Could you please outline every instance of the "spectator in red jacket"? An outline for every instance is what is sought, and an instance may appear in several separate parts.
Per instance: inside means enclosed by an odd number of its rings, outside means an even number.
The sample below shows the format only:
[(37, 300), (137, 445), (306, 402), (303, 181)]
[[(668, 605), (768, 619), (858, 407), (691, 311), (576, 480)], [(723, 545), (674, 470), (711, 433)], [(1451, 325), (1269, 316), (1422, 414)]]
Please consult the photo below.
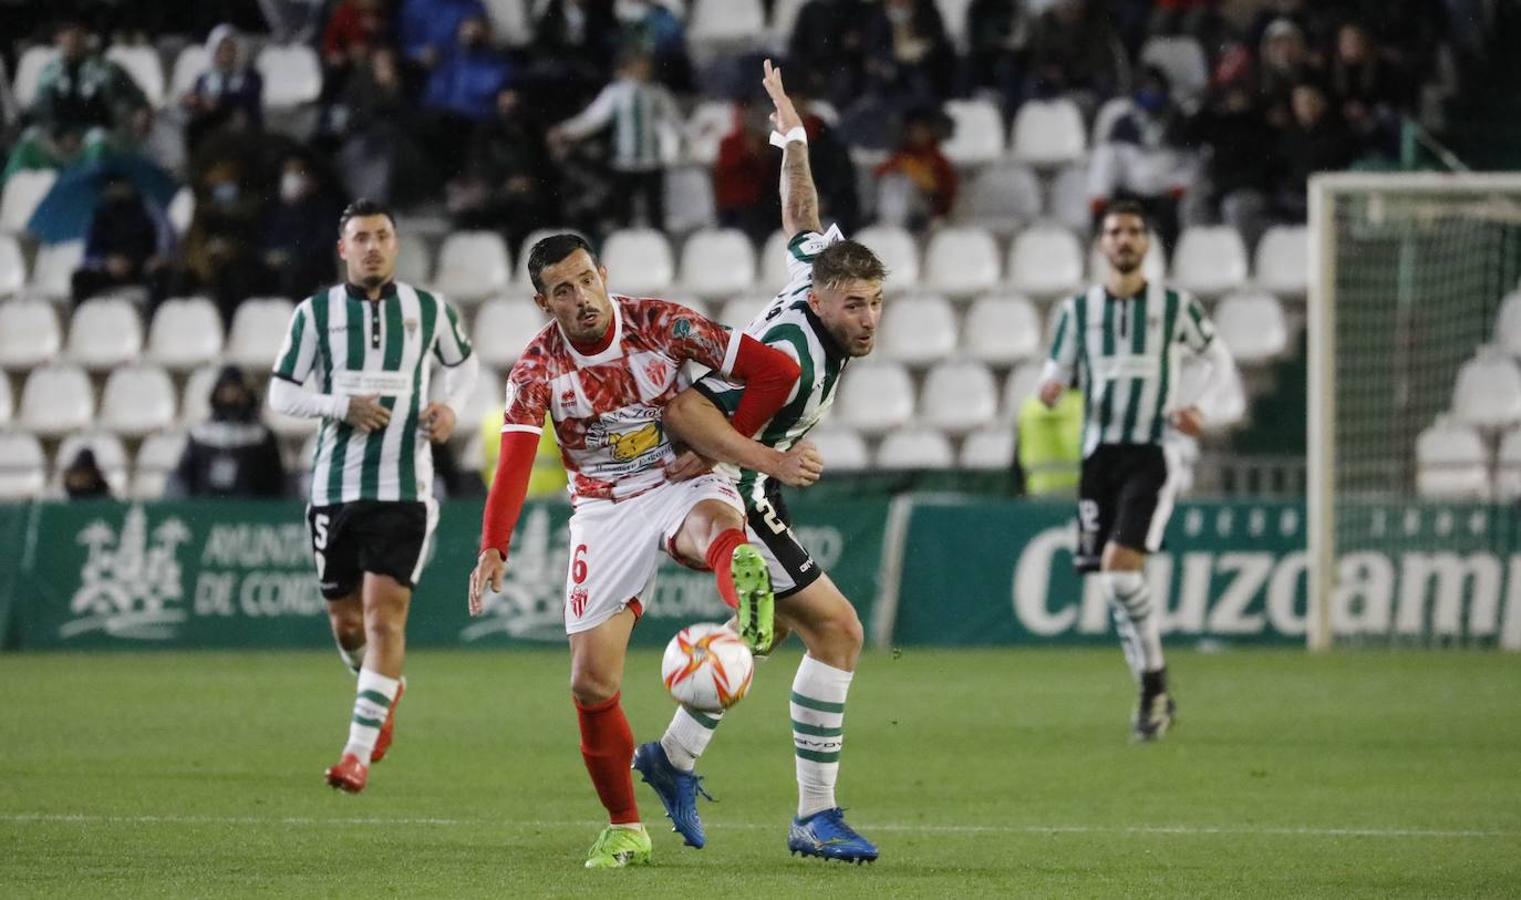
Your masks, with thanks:
[(897, 151), (875, 170), (879, 190), (878, 217), (883, 222), (920, 230), (949, 214), (954, 204), (958, 188), (958, 178), (955, 168), (940, 150), (940, 143), (947, 134), (948, 124), (938, 110), (920, 109), (906, 115), (900, 146)]
[(780, 154), (769, 145), (770, 126), (767, 109), (758, 104), (745, 104), (736, 110), (733, 129), (722, 139), (713, 169), (713, 184), (716, 210), (721, 225), (742, 230), (757, 243), (763, 241), (780, 220), (780, 202), (775, 186), (779, 177)]

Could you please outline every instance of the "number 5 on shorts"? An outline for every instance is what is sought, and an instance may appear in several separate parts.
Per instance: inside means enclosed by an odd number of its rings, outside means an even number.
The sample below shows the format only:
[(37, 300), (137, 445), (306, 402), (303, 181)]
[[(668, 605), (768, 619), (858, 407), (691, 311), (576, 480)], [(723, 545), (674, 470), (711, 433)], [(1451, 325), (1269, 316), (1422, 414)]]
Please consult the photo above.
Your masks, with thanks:
[(328, 540), (328, 533), (330, 521), (329, 514), (319, 513), (313, 517), (312, 529), (313, 533), (314, 555), (319, 580), (323, 578), (325, 567), (325, 558), (324, 553)]

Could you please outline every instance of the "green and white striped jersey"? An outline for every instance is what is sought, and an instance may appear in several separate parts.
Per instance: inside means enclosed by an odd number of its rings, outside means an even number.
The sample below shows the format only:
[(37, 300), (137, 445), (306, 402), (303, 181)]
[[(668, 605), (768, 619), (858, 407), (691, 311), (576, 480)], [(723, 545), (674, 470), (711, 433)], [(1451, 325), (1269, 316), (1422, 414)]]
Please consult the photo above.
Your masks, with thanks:
[(1102, 444), (1154, 444), (1162, 441), (1168, 413), (1174, 411), (1181, 351), (1204, 354), (1214, 337), (1214, 329), (1198, 301), (1189, 295), (1151, 282), (1133, 298), (1113, 298), (1102, 284), (1063, 301), (1051, 349), (1048, 376), (1069, 382), (1075, 370), (1085, 395), (1083, 451), (1085, 457)]
[(378, 401), (393, 412), (386, 429), (367, 434), (344, 421), (322, 418), (312, 467), (311, 504), (317, 506), (362, 500), (409, 501), (431, 499), (433, 475), (430, 443), (419, 427), (419, 415), (428, 402), (431, 356), (446, 367), (462, 364), (473, 351), (454, 309), (437, 296), (400, 282), (389, 285), (379, 300), (371, 301), (342, 283), (312, 296), (298, 305), (272, 374), (300, 385), (313, 377), (318, 393), (341, 395), (378, 395)]
[[(802, 372), (786, 404), (756, 437), (762, 444), (785, 451), (801, 440), (823, 417), (833, 403), (839, 381), (849, 360), (848, 354), (838, 346), (806, 302), (813, 285), (813, 259), (829, 245), (845, 239), (836, 224), (824, 233), (804, 232), (794, 237), (788, 246), (788, 283), (744, 330), (746, 334), (795, 358)], [(743, 388), (714, 375), (708, 375), (694, 385), (730, 416), (736, 411)], [(769, 477), (759, 473), (724, 464), (717, 469), (737, 481), (740, 492), (748, 502), (763, 498)]]

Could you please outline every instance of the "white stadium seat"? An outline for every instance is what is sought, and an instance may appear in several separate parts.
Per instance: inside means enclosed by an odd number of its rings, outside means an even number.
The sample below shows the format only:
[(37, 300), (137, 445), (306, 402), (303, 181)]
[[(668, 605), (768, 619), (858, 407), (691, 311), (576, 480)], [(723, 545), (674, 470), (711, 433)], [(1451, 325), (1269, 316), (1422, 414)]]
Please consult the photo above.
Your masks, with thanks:
[(1302, 297), (1307, 292), (1309, 277), (1309, 242), (1308, 229), (1304, 226), (1272, 226), (1260, 238), (1256, 251), (1254, 271), (1256, 283), (1259, 287), (1275, 294)]
[(302, 44), (280, 45), (266, 45), (259, 53), (254, 63), (264, 80), (263, 102), (266, 109), (281, 109), (295, 107), (317, 100), (321, 92), (322, 80), (320, 61), (312, 48)]
[(1512, 357), (1521, 359), (1521, 290), (1510, 293), (1503, 299), (1496, 321), (1494, 339), (1501, 351)]
[(236, 308), (230, 328), (225, 350), (226, 361), (254, 371), (266, 371), (271, 368), (288, 332), (295, 305), (285, 298), (248, 298)]
[[(1166, 276), (1166, 259), (1160, 240), (1153, 234), (1147, 254), (1143, 260), (1142, 271), (1146, 278), (1153, 281), (1163, 280)], [(1107, 277), (1108, 265), (1096, 239), (1090, 247), (1088, 264), (1089, 279), (1093, 281), (1102, 281)]]
[(938, 363), (926, 376), (919, 402), (919, 421), (942, 431), (954, 434), (963, 434), (983, 426), (994, 420), (998, 412), (996, 383), (986, 366), (970, 359)]
[(505, 406), (505, 377), (488, 368), (480, 373), (473, 388), (462, 409), (456, 411), (457, 421), (455, 436), (457, 438), (472, 432), (479, 432), (486, 417), (491, 414), (497, 423), (501, 422)]
[(56, 312), (51, 304), (43, 300), (17, 298), (0, 303), (0, 369), (27, 369), (52, 360), (58, 355), (62, 344), (62, 334)]
[(888, 269), (884, 291), (898, 293), (914, 289), (919, 281), (919, 255), (918, 246), (912, 235), (901, 227), (888, 225), (872, 225), (861, 230), (854, 236), (855, 240), (872, 250)]
[(887, 435), (877, 449), (876, 468), (888, 470), (942, 470), (952, 468), (955, 463), (952, 447), (945, 435), (937, 431), (920, 427), (915, 427), (892, 432)]
[(793, 32), (798, 15), (809, 0), (775, 0), (772, 6), (772, 16), (770, 24), (773, 43), (777, 46), (785, 47), (788, 43)]
[(1075, 233), (1088, 233), (1092, 227), (1092, 216), (1088, 191), (1088, 166), (1083, 162), (1075, 162), (1060, 169), (1050, 183), (1044, 208), (1046, 213), (1052, 220)]
[(1521, 500), (1521, 427), (1506, 433), (1501, 440), (1497, 457), (1496, 486), (1497, 499), (1506, 502)]
[(1205, 296), (1216, 296), (1245, 286), (1249, 274), (1246, 248), (1238, 232), (1230, 226), (1190, 226), (1183, 230), (1174, 253), (1172, 281), (1180, 288)]
[(530, 42), (533, 36), (532, 9), (531, 0), (486, 0), (485, 4), (494, 36), (503, 43), (509, 46), (521, 46)]
[(1012, 156), (1016, 160), (1040, 168), (1054, 168), (1083, 158), (1087, 148), (1086, 133), (1080, 108), (1071, 100), (1063, 97), (1050, 100), (1029, 100), (1021, 106), (1012, 125), (1010, 143)]
[(90, 426), (95, 410), (94, 393), (86, 373), (80, 368), (69, 365), (48, 365), (31, 370), (23, 387), (17, 420), (19, 426), (42, 437), (55, 437)]
[(711, 170), (708, 166), (692, 164), (667, 168), (664, 190), (666, 215), (665, 228), (668, 232), (679, 234), (712, 227), (716, 224), (716, 212)]
[[(196, 205), (194, 193), (190, 187), (186, 186), (179, 189), (172, 198), (166, 211), (166, 215), (177, 236), (183, 236), (187, 233), (194, 216)], [(411, 242), (404, 242), (402, 246), (406, 246)]]
[(25, 231), (35, 209), (52, 188), (58, 177), (57, 171), (50, 169), (37, 170), (20, 170), (6, 180), (0, 199), (0, 233), (15, 234)]
[(399, 242), (395, 278), (410, 285), (423, 287), (432, 286), (433, 267), (428, 243), (419, 237)]
[(734, 130), (736, 119), (736, 105), (730, 101), (704, 100), (699, 102), (683, 126), (684, 157), (688, 162), (711, 167), (716, 160), (722, 140)]
[(87, 430), (73, 433), (64, 438), (56, 453), (52, 486), (55, 491), (62, 491), (62, 475), (82, 449), (93, 450), (95, 460), (114, 496), (123, 498), (126, 494), (128, 469), (126, 452), (120, 437), (107, 431)]
[(914, 410), (914, 390), (908, 371), (899, 364), (887, 362), (855, 363), (839, 389), (837, 408), (841, 422), (865, 434), (879, 434), (903, 426), (912, 418)]
[(750, 290), (755, 281), (756, 265), (754, 249), (748, 237), (741, 231), (734, 229), (713, 229), (699, 231), (689, 237), (681, 254), (680, 283), (683, 289), (705, 298), (730, 296)]
[(1482, 438), (1476, 430), (1443, 416), (1419, 435), (1416, 448), (1418, 493), (1425, 498), (1449, 500), (1488, 500), (1491, 493), (1487, 454)]
[(18, 105), (24, 109), (30, 108), (34, 103), (43, 69), (58, 56), (58, 50), (52, 44), (33, 44), (23, 52), (17, 64), (16, 74), (13, 86), (13, 92)]
[(6, 234), (0, 234), (0, 297), (14, 295), (21, 291), (27, 280), (26, 263), (19, 244), (13, 236)]
[(209, 364), (193, 371), (184, 385), (180, 407), (182, 424), (188, 427), (206, 420), (210, 414), (210, 395), (221, 369), (220, 364)]
[(12, 501), (34, 499), (41, 496), (46, 486), (46, 460), (41, 443), (33, 435), (18, 431), (0, 431), (0, 501)]
[(939, 11), (946, 31), (959, 48), (964, 49), (968, 39), (969, 11), (974, 0), (935, 0), (935, 4)]
[(878, 349), (884, 359), (903, 363), (910, 366), (927, 366), (946, 358), (954, 352), (957, 341), (957, 326), (955, 312), (948, 301), (938, 296), (902, 298), (886, 303), (879, 328)]
[(745, 330), (775, 297), (771, 295), (755, 294), (746, 294), (724, 302), (718, 313), (717, 319), (720, 323), (736, 330)]
[(181, 431), (165, 431), (150, 435), (145, 438), (135, 457), (130, 492), (132, 499), (153, 500), (162, 498), (169, 477), (178, 464), (187, 441), (185, 433)]
[(165, 98), (165, 75), (157, 51), (150, 46), (113, 44), (105, 53), (105, 58), (119, 65), (134, 81), (154, 107), (163, 106)]
[(210, 68), (210, 56), (204, 45), (199, 43), (193, 43), (185, 46), (177, 55), (172, 69), (169, 88), (170, 98), (176, 100), (191, 90), (194, 86), (196, 79)]
[(770, 235), (762, 252), (760, 262), (759, 287), (767, 290), (780, 291), (789, 281), (787, 267), (789, 235), (778, 229)]
[(998, 248), (992, 235), (981, 228), (969, 227), (951, 227), (935, 232), (929, 242), (925, 256), (924, 284), (928, 289), (954, 296), (966, 296), (991, 289), (998, 284), (1000, 277), (1000, 264)]
[(986, 364), (997, 366), (1007, 365), (1038, 355), (1042, 341), (1042, 325), (1039, 314), (1028, 299), (1015, 295), (989, 295), (978, 298), (968, 310), (962, 328), (962, 345), (969, 356)]
[(826, 476), (833, 472), (856, 472), (869, 468), (870, 462), (868, 450), (864, 439), (856, 432), (847, 428), (826, 424), (809, 433), (806, 439), (814, 443), (823, 458)]
[(1081, 244), (1073, 233), (1058, 225), (1047, 224), (1034, 226), (1020, 233), (1011, 244), (1008, 266), (1009, 281), (1016, 291), (1038, 297), (1050, 297), (1074, 292), (1080, 285), (1083, 277), (1083, 253)]
[(984, 471), (1007, 471), (1012, 469), (1016, 445), (1016, 430), (1010, 423), (982, 428), (966, 436), (961, 447), (959, 462), (961, 468)]
[(965, 224), (978, 226), (999, 235), (1012, 235), (1025, 223), (1031, 222), (1040, 216), (1042, 205), (1040, 182), (1034, 172), (1027, 166), (1012, 163), (987, 165), (977, 170), (960, 193), (960, 200), (953, 218)]
[(1000, 159), (1004, 152), (1004, 126), (1001, 112), (996, 105), (986, 99), (958, 100), (946, 101), (943, 109), (953, 125), (953, 131), (949, 139), (941, 144), (941, 152), (956, 166), (984, 165)]
[(45, 245), (39, 249), (34, 260), (31, 289), (35, 294), (52, 299), (64, 299), (71, 295), (73, 274), (80, 268), (84, 257), (84, 241), (78, 240)]
[(1173, 100), (1189, 112), (1196, 110), (1208, 85), (1209, 77), (1208, 65), (1205, 52), (1197, 39), (1187, 36), (1159, 36), (1148, 39), (1142, 48), (1140, 58), (1143, 66), (1151, 65), (1160, 68), (1168, 78)]
[(766, 30), (765, 11), (761, 0), (693, 0), (687, 23), (687, 38), (693, 44), (728, 44), (755, 43), (764, 39)]
[(1458, 374), (1452, 401), (1452, 411), (1457, 422), (1478, 427), (1505, 427), (1521, 421), (1521, 366), (1492, 347), (1482, 347), (1474, 358), (1463, 364)]
[(524, 240), (520, 248), (516, 261), (514, 287), (532, 294), (534, 290), (528, 271), (529, 256), (533, 247), (542, 239), (558, 234), (569, 233), (586, 238), (573, 228), (564, 227), (555, 228), (537, 229), (529, 234)]
[(524, 349), (543, 328), (549, 319), (533, 302), (525, 299), (515, 300), (494, 299), (481, 305), (477, 311), (472, 331), (475, 351), (479, 353), (483, 365), (507, 369), (516, 361)]
[(1212, 317), (1218, 334), (1238, 362), (1247, 365), (1267, 362), (1283, 355), (1288, 350), (1288, 328), (1283, 308), (1275, 296), (1263, 293), (1246, 293), (1227, 296), (1217, 304)]
[(1019, 366), (1010, 371), (1005, 382), (1001, 410), (1001, 418), (1008, 421), (1017, 420), (1021, 408), (1027, 399), (1034, 395), (1038, 390), (1044, 363), (1040, 360), (1035, 360)]
[(133, 304), (119, 297), (103, 296), (89, 299), (75, 309), (70, 325), (65, 355), (70, 361), (93, 371), (110, 369), (137, 359), (142, 350), (142, 326), (140, 314)]
[(615, 293), (637, 297), (660, 293), (670, 288), (674, 280), (674, 267), (671, 247), (664, 233), (656, 230), (639, 228), (616, 231), (607, 240), (602, 249), (601, 262), (607, 270), (609, 288)]
[(466, 231), (452, 233), (445, 239), (440, 250), (434, 284), (441, 293), (464, 302), (475, 301), (507, 288), (511, 269), (507, 248), (501, 236), (492, 231)]
[(175, 422), (176, 406), (174, 387), (166, 372), (155, 365), (120, 367), (111, 373), (104, 387), (97, 419), (100, 427), (133, 438), (169, 427)]
[(9, 424), (14, 415), (14, 399), (9, 378), (4, 372), (0, 370), (0, 427)]

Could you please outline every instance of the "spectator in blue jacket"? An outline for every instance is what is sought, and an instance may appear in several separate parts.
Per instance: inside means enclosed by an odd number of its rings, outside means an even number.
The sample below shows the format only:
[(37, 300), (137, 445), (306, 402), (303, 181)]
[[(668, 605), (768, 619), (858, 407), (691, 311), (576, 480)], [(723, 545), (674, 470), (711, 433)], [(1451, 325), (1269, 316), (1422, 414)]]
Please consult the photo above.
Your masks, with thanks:
[(402, 0), (398, 18), (398, 34), (402, 50), (408, 61), (428, 69), (437, 65), (454, 44), (461, 24), (470, 17), (486, 21), (487, 12), (480, 0)]

